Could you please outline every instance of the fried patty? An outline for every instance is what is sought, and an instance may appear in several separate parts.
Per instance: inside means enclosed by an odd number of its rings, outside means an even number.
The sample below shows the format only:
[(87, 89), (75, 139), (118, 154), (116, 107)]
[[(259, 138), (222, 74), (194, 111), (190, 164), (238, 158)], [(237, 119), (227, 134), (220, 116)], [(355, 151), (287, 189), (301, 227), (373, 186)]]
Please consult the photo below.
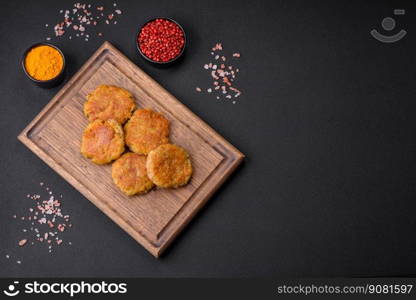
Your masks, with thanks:
[(118, 123), (123, 124), (129, 119), (136, 106), (133, 95), (125, 89), (116, 86), (106, 85), (100, 85), (92, 92), (87, 96), (87, 100), (84, 104), (84, 114), (89, 120), (91, 122), (98, 119), (102, 120), (115, 119)]
[(148, 155), (146, 163), (147, 172), (150, 179), (156, 186), (166, 188), (173, 187), (173, 188), (185, 185), (190, 180), (192, 173), (192, 165), (188, 153), (182, 148), (176, 145), (170, 144), (164, 144), (151, 151)]
[(123, 153), (125, 148), (124, 141), (124, 135), (122, 127), (114, 120), (111, 119), (106, 121), (96, 120), (88, 124), (83, 133), (81, 145), (81, 152), (86, 158), (90, 158), (95, 164), (106, 164), (119, 157)]
[(130, 196), (138, 193), (142, 194), (147, 192), (153, 188), (154, 184), (150, 180), (147, 175), (146, 166), (146, 156), (134, 153), (129, 152), (124, 154), (112, 164), (112, 176), (114, 183), (118, 186), (121, 191)]
[(125, 132), (125, 141), (131, 151), (140, 154), (147, 154), (158, 146), (169, 142), (168, 135), (169, 137), (169, 121), (162, 115), (149, 109), (138, 109), (133, 114), (129, 121), (126, 124), (124, 128)]

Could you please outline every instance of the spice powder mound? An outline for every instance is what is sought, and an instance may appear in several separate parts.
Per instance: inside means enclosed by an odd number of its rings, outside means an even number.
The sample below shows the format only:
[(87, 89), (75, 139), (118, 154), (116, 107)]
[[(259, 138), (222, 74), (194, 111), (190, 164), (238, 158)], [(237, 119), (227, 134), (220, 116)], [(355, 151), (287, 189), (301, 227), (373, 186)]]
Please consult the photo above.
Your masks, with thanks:
[[(26, 213), (19, 216), (15, 213), (12, 217), (15, 219), (24, 223), (20, 233), (16, 234), (17, 239), (16, 243), (18, 247), (28, 247), (33, 246), (36, 244), (43, 244), (47, 246), (48, 253), (52, 253), (55, 247), (61, 247), (65, 245), (72, 245), (72, 241), (64, 242), (65, 233), (72, 228), (72, 224), (69, 214), (65, 214), (62, 207), (62, 195), (58, 196), (53, 193), (54, 192), (41, 181), (40, 186), (43, 190), (42, 195), (38, 194), (27, 194), (26, 198), (30, 201), (30, 205)], [(7, 253), (6, 258), (10, 259), (12, 255)], [(21, 258), (17, 261), (16, 263), (21, 264)]]
[(43, 81), (52, 79), (59, 75), (62, 70), (63, 66), (63, 58), (60, 52), (51, 46), (45, 45), (35, 47), (29, 51), (25, 58), (25, 68), (28, 74), (34, 79)]

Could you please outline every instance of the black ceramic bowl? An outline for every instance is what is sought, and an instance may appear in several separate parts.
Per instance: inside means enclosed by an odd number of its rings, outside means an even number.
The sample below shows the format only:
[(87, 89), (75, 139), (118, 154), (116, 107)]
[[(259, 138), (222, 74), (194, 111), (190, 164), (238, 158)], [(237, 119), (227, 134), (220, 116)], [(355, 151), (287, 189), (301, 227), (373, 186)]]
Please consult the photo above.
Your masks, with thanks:
[[(65, 76), (65, 57), (62, 51), (56, 46), (49, 43), (36, 43), (31, 46), (24, 52), (22, 60), (22, 66), (25, 73), (28, 78), (34, 83), (41, 87), (46, 88), (50, 88), (55, 86), (61, 83)], [(26, 69), (25, 62), (26, 57), (30, 50), (38, 46), (42, 46), (43, 45), (50, 46), (58, 51), (62, 57), (63, 60), (63, 64), (62, 69), (59, 74), (55, 77), (51, 79), (47, 80), (38, 80), (30, 76)]]
[[(159, 66), (167, 66), (172, 64), (175, 62), (179, 61), (183, 56), (186, 46), (187, 41), (185, 32), (182, 26), (176, 21), (170, 18), (166, 17), (154, 17), (145, 22), (139, 29), (139, 30), (136, 36), (136, 45), (139, 52), (144, 59), (149, 62)], [(184, 44), (181, 51), (176, 57), (169, 61), (165, 62), (161, 62), (153, 60), (148, 57), (141, 51), (138, 39), (141, 31), (144, 26), (149, 23), (157, 19), (162, 19), (170, 21), (176, 24), (181, 30), (183, 34), (184, 40)]]

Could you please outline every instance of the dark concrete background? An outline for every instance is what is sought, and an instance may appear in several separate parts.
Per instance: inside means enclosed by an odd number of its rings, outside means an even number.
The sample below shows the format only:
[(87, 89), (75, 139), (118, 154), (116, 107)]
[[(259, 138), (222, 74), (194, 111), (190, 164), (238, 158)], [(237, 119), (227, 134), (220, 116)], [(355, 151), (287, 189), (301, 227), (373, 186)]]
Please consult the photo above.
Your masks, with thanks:
[[(124, 12), (117, 25), (108, 27), (103, 38), (91, 38), (88, 43), (81, 40), (55, 39), (51, 41), (61, 47), (68, 60), (68, 80), (104, 41), (108, 40), (182, 101), (188, 107), (248, 156), (245, 163), (212, 198), (161, 259), (157, 260), (16, 139), (19, 133), (50, 100), (61, 86), (50, 90), (39, 89), (26, 79), (19, 63), (25, 47), (48, 36), (44, 23), (55, 24), (59, 19), (59, 10), (71, 7), (72, 1), (3, 1), (0, 22), (0, 126), (1, 130), (0, 159), (0, 276), (244, 277), (299, 276), (402, 275), (415, 274), (416, 238), (414, 234), (416, 201), (415, 82), (415, 5), (410, 2), (396, 1), (118, 1), (118, 7)], [(19, 248), (15, 245), (22, 236), (20, 223), (11, 216), (23, 213), (29, 206), (25, 194), (39, 192), (39, 181), (45, 182), (64, 197), (64, 208), (71, 216), (75, 227), (64, 238), (73, 242), (72, 247), (61, 247), (50, 256), (43, 245)], [(154, 15), (174, 17), (185, 27), (189, 38), (189, 47), (183, 62), (169, 69), (158, 69), (146, 63), (135, 50), (135, 36), (139, 24)], [(211, 80), (201, 66), (210, 60), (209, 49), (220, 40), (228, 51), (241, 51), (239, 86), (245, 92), (237, 104), (219, 102), (211, 95), (195, 93), (195, 86), (207, 86)], [(396, 44), (383, 44), (371, 38), (369, 31), (374, 28), (381, 30), (380, 20), (392, 14), (394, 8), (406, 8), (406, 16), (397, 17), (397, 30), (404, 27), (409, 34)], [(15, 257), (22, 258), (22, 265), (16, 264)], [(105, 6), (112, 5), (113, 1), (101, 1)], [(14, 255), (9, 261), (4, 257), (7, 253)]]

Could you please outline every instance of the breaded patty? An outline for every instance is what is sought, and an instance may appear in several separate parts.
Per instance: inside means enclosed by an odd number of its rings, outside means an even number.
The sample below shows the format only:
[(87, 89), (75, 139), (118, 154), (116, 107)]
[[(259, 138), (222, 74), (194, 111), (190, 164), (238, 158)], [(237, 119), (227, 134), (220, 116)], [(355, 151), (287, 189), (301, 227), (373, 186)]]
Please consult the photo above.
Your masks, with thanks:
[(176, 145), (170, 144), (164, 144), (151, 151), (148, 155), (146, 165), (149, 178), (153, 183), (159, 187), (167, 188), (172, 187), (177, 187), (187, 184), (192, 174), (192, 165), (188, 153), (182, 148)]
[(106, 85), (100, 85), (92, 92), (87, 96), (87, 100), (84, 104), (84, 114), (89, 120), (91, 122), (97, 119), (104, 120), (113, 119), (117, 121), (118, 123), (123, 124), (129, 119), (136, 106), (133, 95), (125, 89), (116, 86)]
[(139, 193), (145, 193), (152, 189), (154, 185), (150, 180), (147, 175), (146, 166), (146, 156), (130, 152), (123, 155), (112, 164), (112, 177), (115, 184), (119, 187), (121, 191), (128, 195), (133, 195)]
[(139, 109), (134, 112), (132, 116), (125, 126), (125, 141), (131, 151), (140, 154), (147, 154), (158, 146), (169, 142), (168, 135), (169, 137), (169, 121), (160, 114), (149, 109)]
[(123, 153), (125, 148), (124, 143), (124, 135), (122, 127), (114, 120), (111, 119), (106, 121), (98, 120), (88, 124), (82, 135), (81, 152), (86, 158), (90, 158), (95, 164), (106, 164), (119, 157)]

